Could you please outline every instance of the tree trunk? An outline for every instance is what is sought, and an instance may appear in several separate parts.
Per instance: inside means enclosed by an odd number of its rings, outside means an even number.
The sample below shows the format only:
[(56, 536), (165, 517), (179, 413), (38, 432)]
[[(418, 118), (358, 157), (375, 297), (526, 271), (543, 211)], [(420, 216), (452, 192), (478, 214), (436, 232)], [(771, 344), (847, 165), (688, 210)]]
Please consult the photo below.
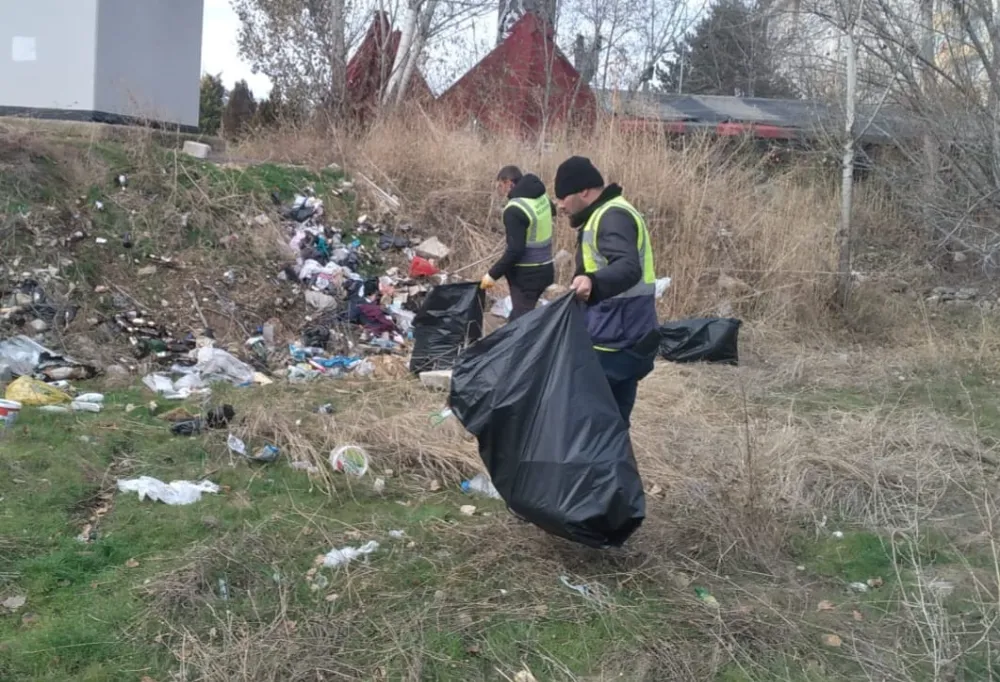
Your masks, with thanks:
[(430, 33), (432, 21), (438, 5), (438, 0), (428, 0), (421, 14), (415, 37), (408, 53), (401, 76), (401, 80), (397, 88), (395, 99), (397, 105), (402, 103), (416, 67)]
[(330, 0), (330, 25), (328, 26), (330, 51), (331, 75), (330, 91), (332, 102), (336, 107), (343, 107), (346, 99), (346, 81), (347, 51), (345, 33), (346, 13), (345, 0)]
[(852, 256), (851, 249), (852, 243), (853, 176), (855, 156), (855, 127), (857, 72), (857, 48), (853, 22), (845, 31), (846, 59), (846, 74), (844, 146), (842, 164), (841, 209), (840, 223), (837, 235), (838, 257), (837, 299), (841, 306), (846, 306), (849, 300), (852, 281)]
[(388, 104), (394, 100), (394, 96), (400, 87), (406, 64), (418, 30), (419, 16), (423, 0), (409, 0), (404, 18), (400, 41), (390, 75), (382, 97), (383, 106)]
[[(935, 61), (934, 0), (920, 0), (921, 33), (920, 40), (920, 48), (921, 62), (919, 67), (922, 110), (929, 108), (930, 103), (935, 101), (936, 82), (934, 67)], [(933, 239), (936, 232), (936, 220), (933, 208), (937, 205), (938, 187), (938, 176), (940, 165), (940, 154), (937, 141), (928, 129), (923, 135), (922, 141), (924, 165), (921, 183), (922, 187), (923, 202), (921, 210), (927, 237), (929, 241)]]

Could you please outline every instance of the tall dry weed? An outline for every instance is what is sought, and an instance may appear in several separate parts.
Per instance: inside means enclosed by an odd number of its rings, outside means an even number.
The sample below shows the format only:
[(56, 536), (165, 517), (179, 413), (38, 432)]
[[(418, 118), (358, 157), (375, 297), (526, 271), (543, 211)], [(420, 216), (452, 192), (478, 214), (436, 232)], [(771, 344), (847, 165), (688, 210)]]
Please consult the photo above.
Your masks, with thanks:
[[(731, 143), (692, 138), (680, 143), (669, 138), (623, 133), (611, 122), (601, 122), (592, 133), (554, 132), (542, 146), (510, 136), (487, 136), (473, 130), (450, 127), (418, 110), (380, 121), (363, 134), (305, 132), (288, 129), (246, 140), (236, 152), (239, 156), (322, 164), (336, 161), (355, 174), (362, 174), (402, 199), (404, 217), (452, 242), (452, 268), (471, 265), (463, 275), (475, 277), (502, 248), (503, 236), (499, 218), (503, 203), (493, 193), (495, 175), (502, 165), (515, 164), (542, 177), (551, 190), (557, 166), (570, 155), (588, 155), (602, 171), (607, 182), (621, 183), (626, 196), (645, 214), (654, 240), (657, 274), (674, 279), (661, 313), (672, 316), (729, 312), (781, 322), (819, 320), (833, 288), (837, 202), (833, 181), (816, 170), (796, 167), (773, 170)], [(575, 235), (565, 218), (559, 219), (555, 247), (573, 251)], [(571, 274), (562, 267), (561, 279)]]

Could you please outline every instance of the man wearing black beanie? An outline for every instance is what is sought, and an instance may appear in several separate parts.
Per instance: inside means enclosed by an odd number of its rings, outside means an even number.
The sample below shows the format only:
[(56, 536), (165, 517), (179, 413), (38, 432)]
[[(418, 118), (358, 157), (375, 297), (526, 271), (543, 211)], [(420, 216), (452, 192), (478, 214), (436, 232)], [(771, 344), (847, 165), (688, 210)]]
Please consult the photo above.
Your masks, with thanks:
[(576, 270), (571, 286), (577, 297), (587, 305), (586, 321), (588, 330), (623, 418), (628, 425), (637, 394), (638, 382), (652, 370), (659, 339), (655, 303), (655, 275), (652, 247), (644, 218), (622, 195), (622, 188), (617, 183), (606, 186), (601, 174), (588, 158), (573, 156), (561, 164), (556, 172), (555, 191), (558, 207), (569, 215), (571, 226), (578, 231), (576, 255)]

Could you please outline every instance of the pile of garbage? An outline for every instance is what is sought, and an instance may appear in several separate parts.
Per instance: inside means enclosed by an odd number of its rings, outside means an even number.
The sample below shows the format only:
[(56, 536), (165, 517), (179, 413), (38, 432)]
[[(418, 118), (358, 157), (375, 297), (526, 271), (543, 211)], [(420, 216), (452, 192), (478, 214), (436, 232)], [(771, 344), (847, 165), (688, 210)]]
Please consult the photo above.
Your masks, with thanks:
[[(350, 228), (341, 221), (327, 221), (322, 200), (308, 190), (281, 211), (294, 259), (277, 277), (292, 284), (295, 295), (302, 294), (310, 311), (296, 341), (286, 343), (275, 337), (276, 330), (265, 325), (247, 343), (255, 365), (263, 369), (284, 363), (284, 372), (291, 381), (309, 381), (319, 377), (366, 376), (375, 372), (375, 365), (369, 358), (379, 355), (407, 355), (411, 349), (413, 320), (432, 287), (447, 283), (449, 275), (439, 267), (451, 250), (436, 238), (421, 239), (408, 223), (392, 227), (376, 223), (364, 214)], [(373, 274), (385, 266), (388, 259), (400, 263), (383, 270), (381, 275)]]

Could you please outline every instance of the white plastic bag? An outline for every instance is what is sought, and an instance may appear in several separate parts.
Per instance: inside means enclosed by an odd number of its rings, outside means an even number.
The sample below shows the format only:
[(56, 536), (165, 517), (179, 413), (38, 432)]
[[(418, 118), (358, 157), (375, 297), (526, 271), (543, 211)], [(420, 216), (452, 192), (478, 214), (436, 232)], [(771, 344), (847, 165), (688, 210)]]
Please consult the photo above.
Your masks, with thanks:
[(161, 501), (169, 505), (187, 505), (199, 501), (202, 493), (218, 493), (220, 489), (218, 485), (206, 480), (195, 483), (190, 481), (173, 481), (167, 484), (157, 479), (146, 476), (142, 476), (136, 479), (118, 479), (117, 486), (120, 492), (137, 492), (140, 500), (149, 499), (155, 501)]
[(254, 378), (254, 370), (249, 366), (224, 350), (212, 347), (204, 347), (197, 350), (197, 362), (195, 369), (200, 378), (205, 381), (228, 381), (235, 385), (239, 385), (252, 383)]
[(374, 541), (370, 541), (361, 547), (346, 547), (339, 549), (334, 549), (325, 555), (323, 563), (324, 567), (338, 567), (344, 565), (357, 558), (375, 552), (379, 546), (378, 542)]

